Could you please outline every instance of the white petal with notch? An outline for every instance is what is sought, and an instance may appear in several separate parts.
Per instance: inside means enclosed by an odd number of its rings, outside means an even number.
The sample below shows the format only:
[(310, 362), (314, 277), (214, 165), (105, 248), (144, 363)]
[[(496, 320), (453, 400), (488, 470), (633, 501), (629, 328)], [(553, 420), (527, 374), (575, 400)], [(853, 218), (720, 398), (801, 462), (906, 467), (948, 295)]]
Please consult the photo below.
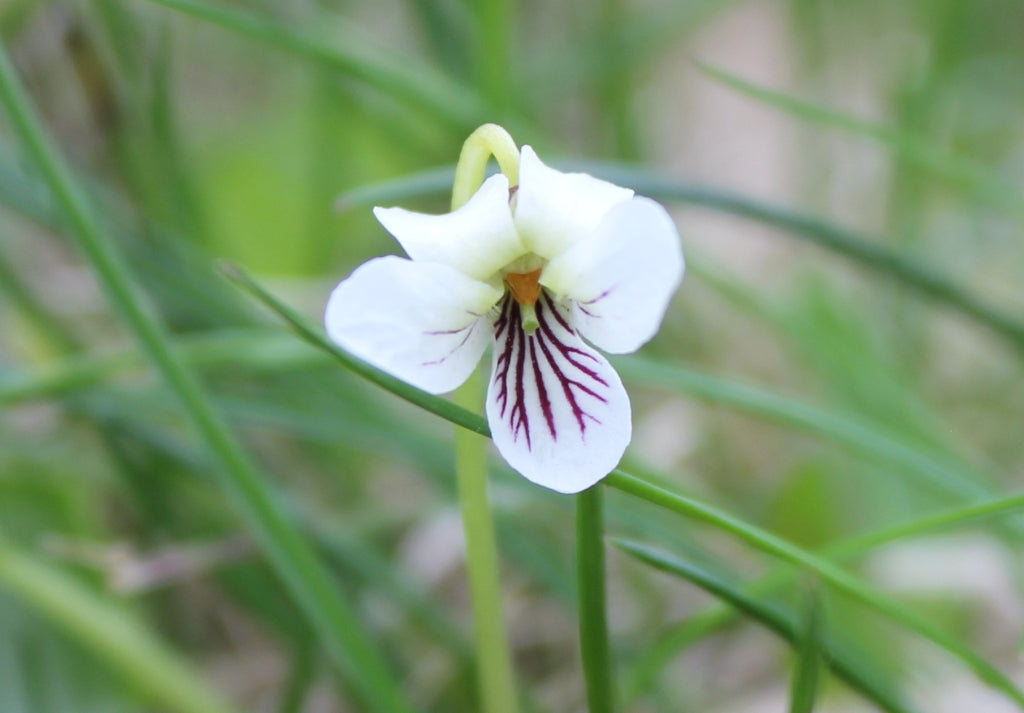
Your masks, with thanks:
[(583, 173), (565, 173), (551, 168), (542, 163), (530, 146), (523, 146), (521, 152), (518, 188), (515, 199), (514, 220), (527, 250), (547, 259), (554, 258), (576, 242), (590, 235), (607, 212), (615, 205), (629, 200), (634, 194), (632, 190), (623, 188)]
[(540, 327), (530, 336), (522, 328), (519, 304), (507, 297), (494, 328), (495, 346), (486, 404), (487, 416), (495, 446), (511, 467), (535, 483), (563, 493), (577, 493), (595, 484), (615, 468), (631, 438), (631, 415), (629, 399), (616, 372), (606, 360), (587, 345), (571, 330), (567, 313), (543, 293), (535, 308)]
[(659, 328), (670, 300), (682, 280), (684, 263), (679, 237), (673, 221), (662, 206), (649, 198), (637, 197), (611, 208), (589, 239), (579, 242), (546, 265), (540, 283), (559, 296), (573, 299), (573, 324), (584, 338), (607, 352), (618, 354), (633, 352), (653, 337)]
[(341, 346), (366, 361), (423, 390), (436, 394), (451, 391), (465, 381), (478, 362), (492, 337), (490, 319), (485, 315), (501, 296), (502, 291), (468, 277), (451, 267), (436, 263), (417, 263), (394, 256), (372, 259), (359, 267), (332, 292), (326, 308), (325, 323), (329, 336)]
[(489, 177), (464, 206), (453, 212), (439, 215), (424, 214), (399, 208), (374, 208), (374, 214), (385, 229), (400, 243), (407, 254), (415, 261), (444, 263), (475, 279), (484, 280), (526, 252), (513, 223), (509, 202), (509, 186), (506, 176), (500, 174)]

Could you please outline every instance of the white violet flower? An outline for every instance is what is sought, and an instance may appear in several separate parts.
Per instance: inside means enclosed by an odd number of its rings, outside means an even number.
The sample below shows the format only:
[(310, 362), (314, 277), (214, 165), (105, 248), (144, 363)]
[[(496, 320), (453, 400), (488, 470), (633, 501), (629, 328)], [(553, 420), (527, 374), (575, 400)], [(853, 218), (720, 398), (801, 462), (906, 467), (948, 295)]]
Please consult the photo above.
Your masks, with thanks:
[(411, 259), (389, 256), (368, 260), (335, 288), (326, 307), (325, 322), (330, 338), (357, 356), (423, 390), (437, 394), (453, 390), (469, 377), (489, 344), (494, 346), (485, 409), (495, 445), (507, 462), (529, 480), (559, 492), (574, 493), (592, 486), (615, 468), (632, 436), (630, 403), (619, 377), (608, 361), (583, 340), (613, 354), (632, 353), (654, 336), (683, 274), (684, 263), (676, 227), (662, 205), (629, 190), (581, 173), (564, 173), (544, 165), (529, 146), (523, 146), (519, 162), (519, 186), (510, 186), (505, 174), (490, 176), (464, 206), (445, 215), (429, 215), (396, 208), (374, 208), (377, 219), (398, 241)]

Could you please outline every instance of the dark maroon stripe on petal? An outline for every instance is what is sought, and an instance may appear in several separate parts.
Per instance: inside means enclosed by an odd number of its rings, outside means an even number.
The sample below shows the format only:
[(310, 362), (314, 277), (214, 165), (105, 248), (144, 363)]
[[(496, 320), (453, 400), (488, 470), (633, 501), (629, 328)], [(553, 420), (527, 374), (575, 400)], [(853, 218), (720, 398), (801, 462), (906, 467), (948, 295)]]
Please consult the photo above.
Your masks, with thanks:
[(496, 339), (500, 338), (508, 322), (508, 301), (507, 297), (504, 304), (503, 304), (501, 313), (498, 320), (495, 323), (494, 327)]
[(509, 318), (521, 336), (518, 340), (515, 374), (515, 401), (512, 414), (513, 437), (514, 441), (522, 430), (526, 438), (528, 450), (532, 450), (532, 443), (527, 406), (525, 399), (524, 370), (526, 346), (526, 335), (523, 329), (519, 304), (513, 302), (512, 312)]
[[(603, 403), (607, 403), (607, 398), (599, 393), (596, 389), (601, 387), (596, 382), (593, 388), (578, 380), (569, 377), (562, 369), (546, 341), (542, 339), (539, 341), (543, 354), (561, 386), (567, 402), (579, 427), (581, 435), (586, 433), (586, 423), (587, 419), (599, 424), (600, 420), (586, 411), (580, 403), (578, 395), (573, 389), (577, 389)], [(601, 385), (607, 386), (604, 380), (594, 377)], [(561, 343), (554, 339), (556, 347)], [(589, 369), (583, 375), (590, 375)], [(575, 365), (570, 361), (571, 367)], [(577, 370), (581, 371), (577, 366)]]
[[(494, 383), (500, 387), (496, 399), (501, 409), (500, 414), (504, 418), (508, 404), (508, 378), (511, 365), (511, 357), (514, 344), (515, 330), (510, 328), (505, 337), (505, 341), (496, 361), (494, 371)], [(501, 324), (508, 324), (508, 317), (511, 307), (507, 298), (502, 311)], [(496, 331), (496, 349), (498, 348), (497, 340), (501, 333)]]
[(562, 315), (558, 311), (551, 297), (545, 292), (543, 296), (544, 298), (544, 302), (551, 311), (557, 322), (567, 331), (575, 335), (575, 330), (571, 327)]
[[(570, 326), (564, 317), (562, 316), (553, 300), (545, 292), (544, 297), (544, 301), (557, 322), (567, 331), (576, 336), (576, 330)], [(598, 364), (598, 358), (594, 355), (581, 349), (567, 345), (564, 345), (567, 351), (586, 358)]]
[(541, 340), (530, 337), (529, 343), (530, 356), (542, 411), (552, 437), (557, 441), (557, 432), (552, 411), (552, 407), (543, 378), (542, 372), (537, 357), (535, 344)]
[[(600, 424), (601, 420), (594, 411), (595, 407), (609, 403), (609, 382), (598, 370), (599, 358), (579, 346), (578, 338), (568, 321), (545, 292), (534, 308), (539, 328), (528, 335), (522, 325), (521, 307), (507, 294), (501, 305), (500, 317), (495, 323), (495, 357), (492, 389), (499, 416), (506, 424), (514, 441), (525, 437), (527, 449), (532, 451), (537, 436), (530, 415), (538, 412), (542, 416), (551, 439), (557, 442), (562, 435), (557, 418), (559, 401), (565, 403), (581, 437), (585, 435), (589, 424)], [(536, 389), (527, 389), (526, 381), (532, 379)], [(536, 403), (527, 403), (526, 398), (535, 399)]]
[[(546, 338), (550, 340), (569, 363), (592, 379), (607, 387), (608, 383), (592, 368), (578, 362), (573, 356), (580, 356), (588, 358), (594, 363), (598, 363), (596, 356), (576, 347), (566, 344), (559, 340), (555, 334), (554, 330), (544, 317), (545, 312), (538, 303), (536, 312), (540, 327), (539, 332), (543, 333)], [(559, 324), (565, 324), (564, 318), (559, 313), (552, 303), (548, 301), (550, 311), (555, 317)], [(566, 330), (574, 335), (574, 330)]]

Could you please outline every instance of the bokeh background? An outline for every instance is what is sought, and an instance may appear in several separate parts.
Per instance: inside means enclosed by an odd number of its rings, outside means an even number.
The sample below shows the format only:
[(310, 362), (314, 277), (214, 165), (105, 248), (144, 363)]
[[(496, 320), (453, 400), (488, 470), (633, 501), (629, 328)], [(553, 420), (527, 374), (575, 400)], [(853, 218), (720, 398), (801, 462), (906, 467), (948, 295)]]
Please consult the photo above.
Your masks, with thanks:
[[(497, 120), (554, 166), (582, 167), (666, 202), (683, 236), (689, 271), (659, 334), (638, 359), (619, 361), (635, 404), (635, 438), (624, 465), (809, 549), (1017, 491), (1024, 472), (1024, 249), (1024, 6), (1016, 0), (796, 0), (408, 1), (7, 0), (0, 4), (0, 34), (47, 127), (131, 268), (139, 299), (161, 316), (295, 522), (316, 545), (421, 711), (476, 711), (460, 522), (454, 496), (450, 426), (369, 385), (305, 345), (215, 269), (219, 259), (234, 261), (294, 308), (317, 320), (332, 286), (366, 258), (399, 250), (369, 212), (375, 202), (442, 212), (461, 141), (480, 123)], [(217, 466), (103, 294), (49, 189), (5, 116), (0, 118), (0, 525), (5, 547), (79, 585), (130, 624), (157, 636), (204, 681), (245, 711), (325, 713), (361, 710), (212, 474)], [(752, 611), (723, 615), (719, 597), (612, 548), (610, 552), (610, 617), (624, 710), (767, 713), (788, 710), (795, 652)], [(844, 565), (1022, 684), (1021, 526), (1007, 514), (861, 552)], [(576, 627), (572, 502), (529, 485), (495, 460), (492, 476), (509, 625), (527, 710), (584, 711)], [(101, 655), (102, 646), (53, 616), (0, 565), (0, 712), (102, 713), (164, 710), (147, 688)], [(830, 589), (805, 571), (757, 598), (793, 615), (815, 608), (821, 626), (911, 711), (1018, 711), (944, 650)], [(725, 533), (617, 494), (609, 497), (609, 535), (652, 543), (739, 589), (781, 566)], [(839, 713), (880, 709), (825, 671), (815, 711)]]

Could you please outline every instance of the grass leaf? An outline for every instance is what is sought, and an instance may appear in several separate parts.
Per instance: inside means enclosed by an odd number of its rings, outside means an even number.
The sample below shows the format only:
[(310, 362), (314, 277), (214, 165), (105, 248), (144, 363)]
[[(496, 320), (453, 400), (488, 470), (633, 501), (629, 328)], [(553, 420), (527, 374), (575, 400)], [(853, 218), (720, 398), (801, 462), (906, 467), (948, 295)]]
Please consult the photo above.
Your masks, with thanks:
[[(749, 618), (763, 625), (800, 650), (802, 639), (799, 617), (796, 613), (780, 605), (755, 596), (701, 567), (648, 545), (613, 537), (610, 542), (621, 550), (661, 571), (683, 578), (711, 594)], [(889, 713), (909, 713), (911, 709), (878, 671), (874, 671), (860, 658), (850, 653), (838, 641), (830, 640), (824, 645), (828, 653), (826, 664), (844, 681)]]
[(34, 609), (80, 642), (153, 702), (178, 713), (231, 713), (234, 709), (212, 691), (198, 674), (192, 670), (174, 653), (126, 615), (124, 611), (104, 601), (67, 575), (41, 563), (0, 535), (0, 585), (20, 598), (24, 605)]
[(172, 391), (194, 427), (217, 460), (222, 485), (257, 536), (270, 561), (320, 636), (325, 646), (369, 708), (393, 713), (413, 710), (357, 616), (348, 605), (321, 559), (278, 505), (276, 498), (212, 405), (196, 376), (174, 352), (164, 325), (144, 305), (132, 281), (130, 271), (120, 253), (103, 232), (86, 194), (50, 141), (4, 51), (0, 50), (0, 96), (16, 129), (65, 216), (78, 245), (91, 264), (109, 300)]
[(218, 4), (188, 0), (147, 0), (203, 20), (303, 58), (318, 62), (362, 81), (375, 88), (421, 109), (455, 128), (468, 131), (485, 121), (487, 112), (484, 102), (472, 91), (423, 65), (407, 59), (403, 60), (366, 42), (365, 33), (337, 18), (331, 18), (330, 41), (307, 30), (303, 31)]
[(961, 156), (954, 155), (926, 138), (893, 129), (781, 92), (759, 86), (705, 62), (697, 62), (697, 67), (707, 76), (722, 85), (732, 89), (751, 99), (800, 119), (867, 138), (887, 146), (909, 161), (946, 179), (961, 191), (967, 192), (977, 199), (998, 207), (1019, 219), (1024, 221), (1024, 203), (1020, 200), (1021, 187), (1014, 185), (980, 162)]
[(816, 588), (812, 585), (806, 592), (804, 597), (805, 603), (800, 617), (799, 635), (797, 639), (797, 657), (791, 682), (790, 703), (790, 713), (813, 713), (820, 684), (822, 660), (826, 654), (823, 639), (823, 625), (822, 603)]
[[(605, 478), (604, 484), (655, 505), (705, 523), (729, 533), (757, 549), (816, 574), (829, 584), (858, 602), (924, 637), (962, 661), (983, 680), (1024, 707), (1024, 695), (1010, 679), (957, 638), (933, 627), (929, 621), (899, 604), (891, 598), (871, 588), (823, 557), (809, 552), (714, 507), (673, 492), (617, 469)], [(231, 272), (233, 279), (290, 323), (303, 338), (327, 350), (342, 364), (407, 400), (460, 426), (489, 437), (489, 430), (485, 419), (441, 398), (422, 392), (356, 358), (329, 342), (321, 332), (234, 267)]]

